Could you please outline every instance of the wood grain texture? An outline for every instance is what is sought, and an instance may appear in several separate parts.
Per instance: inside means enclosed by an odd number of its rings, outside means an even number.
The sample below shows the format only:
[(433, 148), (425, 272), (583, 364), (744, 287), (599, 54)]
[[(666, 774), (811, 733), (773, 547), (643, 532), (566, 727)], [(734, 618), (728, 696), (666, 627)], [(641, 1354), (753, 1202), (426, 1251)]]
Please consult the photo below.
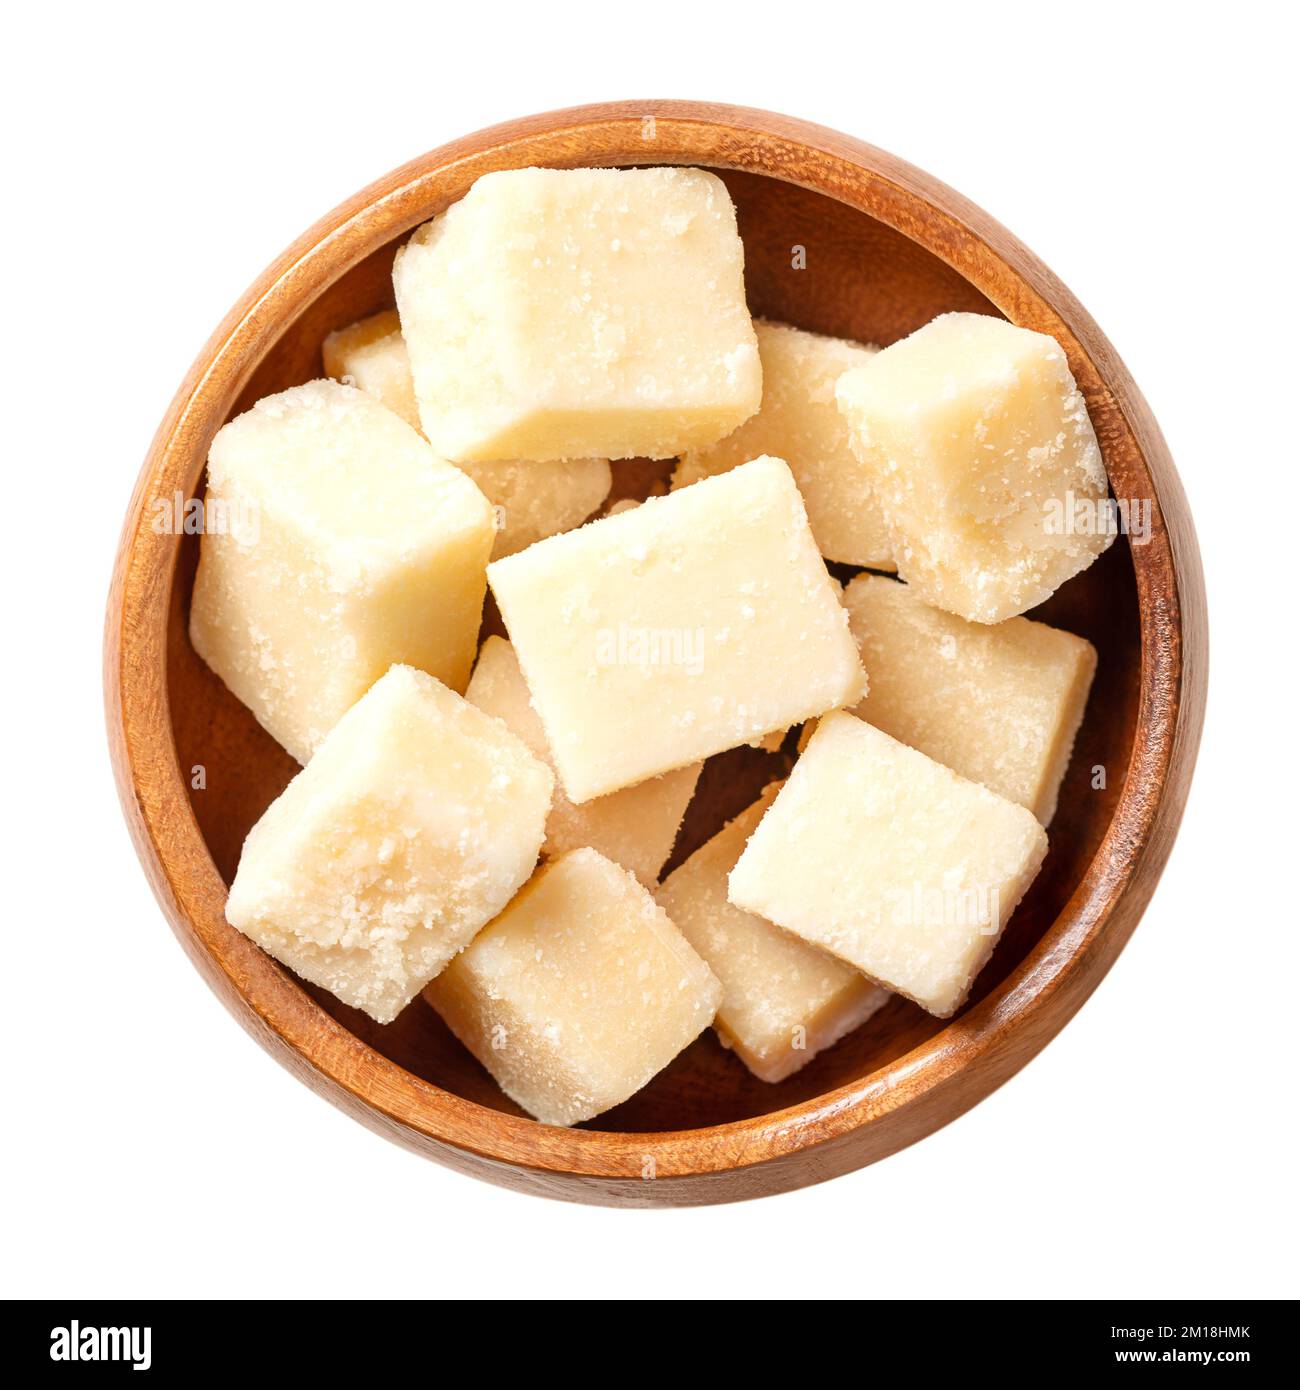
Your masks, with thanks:
[[(755, 1197), (820, 1181), (890, 1154), (960, 1115), (1024, 1065), (1076, 1012), (1115, 960), (1155, 888), (1181, 817), (1203, 719), (1208, 651), (1201, 561), (1187, 505), (1159, 428), (1115, 351), (1066, 288), (1006, 230), (950, 189), (892, 156), (841, 134), (772, 113), (698, 103), (640, 101), (561, 111), (508, 123), (436, 150), (380, 180), (319, 222), (277, 259), (224, 320), (183, 382), (154, 439), (129, 507), (108, 604), (104, 681), (110, 742), (123, 807), (147, 875), (182, 946), (229, 1009), (269, 1051), (317, 1091), (381, 1134), (462, 1171), (541, 1195), (619, 1205), (687, 1205)], [(820, 331), (888, 344), (946, 309), (994, 312), (1059, 339), (1089, 404), (1115, 495), (1155, 503), (1149, 544), (1118, 543), (1089, 572), (1066, 585), (1035, 615), (1088, 636), (1100, 650), (1100, 671), (1051, 833), (1051, 855), (964, 1009), (946, 1024), (899, 1000), (780, 1086), (761, 1084), (706, 1034), (637, 1097), (585, 1126), (563, 1131), (522, 1117), (419, 1000), (386, 1028), (299, 982), (223, 921), (224, 899), (244, 834), (296, 768), (189, 648), (185, 625), (198, 541), (152, 530), (152, 499), (198, 492), (209, 442), (222, 423), (257, 397), (320, 374), (319, 345), (327, 331), (391, 303), (391, 256), (409, 231), (462, 196), (479, 175), (500, 167), (696, 164), (720, 171), (737, 202), (753, 310)], [(790, 744), (776, 756), (743, 749), (710, 761), (675, 857), (697, 845), (790, 760)], [(662, 465), (620, 464), (614, 495), (642, 496), (662, 482)], [(194, 765), (205, 766), (206, 789), (189, 788)], [(1106, 768), (1107, 787), (1093, 790), (1093, 767)]]

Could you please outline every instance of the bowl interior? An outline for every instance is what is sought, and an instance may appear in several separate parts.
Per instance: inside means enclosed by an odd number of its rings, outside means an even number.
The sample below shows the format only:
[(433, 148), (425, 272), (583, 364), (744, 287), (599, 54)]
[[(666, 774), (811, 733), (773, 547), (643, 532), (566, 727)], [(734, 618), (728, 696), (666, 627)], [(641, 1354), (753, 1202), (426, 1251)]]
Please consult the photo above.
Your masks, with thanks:
[[(752, 311), (812, 330), (888, 345), (944, 311), (998, 312), (982, 294), (944, 262), (894, 229), (832, 198), (765, 175), (719, 170), (735, 201), (746, 252), (746, 283)], [(1127, 541), (1122, 538), (1093, 566), (1031, 615), (1090, 638), (1099, 651), (1098, 674), (1049, 835), (1050, 855), (975, 987), (968, 1009), (1005, 979), (1048, 929), (1082, 877), (1107, 828), (1120, 795), (1137, 725), (1140, 651), (1137, 589)], [(171, 597), (167, 650), (170, 713), (177, 755), (188, 786), (192, 767), (203, 765), (206, 785), (189, 793), (194, 815), (222, 879), (231, 882), (247, 830), (299, 769), (195, 654), (185, 634), (199, 538), (184, 538)], [(638, 1095), (585, 1126), (589, 1129), (634, 1132), (694, 1129), (779, 1111), (865, 1077), (947, 1028), (962, 1028), (962, 1014), (945, 1023), (896, 998), (874, 1018), (788, 1080), (775, 1086), (757, 1080), (707, 1032)], [(320, 344), (329, 331), (393, 304), (390, 263), (405, 233), (327, 287), (282, 334), (260, 362), (232, 415), (259, 398), (322, 375)], [(404, 1069), (450, 1092), (494, 1110), (521, 1114), (422, 1001), (416, 1000), (391, 1026), (381, 1026), (320, 990), (302, 985), (345, 1028)], [(765, 782), (788, 771), (793, 761), (791, 737), (779, 755), (742, 748), (709, 761), (669, 864), (676, 865), (752, 799)], [(615, 463), (615, 495), (641, 497), (668, 475), (670, 464)], [(484, 632), (503, 630), (489, 596)]]

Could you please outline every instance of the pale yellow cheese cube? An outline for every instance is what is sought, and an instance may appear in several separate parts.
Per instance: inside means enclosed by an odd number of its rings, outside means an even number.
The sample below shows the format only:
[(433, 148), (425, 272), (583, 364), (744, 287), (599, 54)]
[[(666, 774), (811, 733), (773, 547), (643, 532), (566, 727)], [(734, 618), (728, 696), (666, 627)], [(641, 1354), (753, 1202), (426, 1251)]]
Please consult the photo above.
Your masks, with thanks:
[(425, 997), (512, 1100), (544, 1122), (566, 1126), (591, 1118), (627, 1099), (655, 1076), (712, 1021), (722, 992), (717, 980), (643, 886), (634, 877), (592, 849), (577, 849), (543, 867), (521, 893), (430, 986)]
[[(524, 548), (538, 540), (581, 524), (599, 508), (611, 489), (612, 477), (608, 459), (588, 458), (546, 462), (507, 460), (458, 464), (494, 506), (497, 528), (492, 558), (499, 558)], [(344, 379), (377, 398), (417, 429), (421, 428), (407, 351), (395, 311), (387, 311), (330, 334), (324, 342), (323, 357), (328, 376)]]
[(606, 459), (588, 458), (542, 462), (522, 461), (464, 462), (459, 465), (494, 505), (498, 531), (491, 558), (496, 559), (516, 553), (539, 540), (572, 529), (587, 519), (601, 506), (610, 491), (612, 480), (610, 465)]
[(691, 856), (664, 881), (656, 899), (721, 982), (723, 993), (714, 1026), (720, 1038), (759, 1079), (774, 1083), (785, 1079), (876, 1013), (888, 999), (889, 993), (840, 960), (727, 901), (727, 877), (777, 791), (775, 784), (762, 797)]
[(870, 469), (871, 483), (884, 513), (898, 570), (926, 601), (973, 621), (994, 623), (1021, 613), (1046, 599), (1063, 582), (1089, 566), (1114, 538), (1101, 524), (1088, 531), (1072, 523), (1080, 506), (1102, 524), (1107, 519), (1107, 479), (1093, 426), (1062, 349), (1054, 339), (982, 314), (946, 313), (839, 379), (836, 394), (859, 459)]
[(774, 922), (939, 1016), (948, 1017), (960, 1006), (1046, 854), (1047, 836), (1031, 812), (970, 781), (850, 714), (839, 711), (826, 715), (729, 876), (729, 900), (737, 906)]
[(409, 361), (396, 310), (388, 310), (364, 319), (329, 334), (321, 347), (325, 375), (354, 386), (375, 397), (414, 428), (420, 431), (421, 425), (412, 382)]
[[(551, 858), (580, 847), (590, 847), (632, 872), (647, 885), (653, 885), (669, 855), (703, 765), (695, 763), (575, 807), (559, 786), (555, 788), (543, 851)], [(551, 763), (544, 729), (530, 702), (528, 690), (511, 644), (495, 635), (484, 642), (465, 699), (504, 722), (540, 759)]]
[(755, 327), (762, 368), (763, 394), (760, 410), (719, 444), (685, 454), (673, 475), (673, 489), (719, 474), (761, 455), (781, 456), (789, 465), (805, 502), (812, 530), (822, 555), (834, 561), (877, 569), (894, 569), (886, 524), (871, 489), (870, 472), (850, 448), (848, 425), (836, 405), (836, 380), (847, 371), (866, 362), (878, 351), (875, 347), (813, 333), (780, 323), (756, 320)]
[(862, 575), (849, 583), (842, 597), (871, 682), (869, 695), (852, 712), (891, 736), (1032, 811), (1044, 826), (1050, 823), (1096, 668), (1096, 650), (1085, 638), (1021, 617), (993, 625), (975, 624), (925, 604), (910, 586), (880, 576)]
[(487, 499), (462, 472), (441, 460), (414, 430), (374, 398), (352, 387), (321, 379), (265, 399), (218, 431), (208, 459), (208, 502), (219, 501), (242, 525), (205, 531), (193, 596), (189, 634), (198, 653), (269, 732), (298, 760), (305, 763), (339, 717), (394, 663), (408, 663), (463, 691), (473, 661), (485, 592), (485, 571), (493, 541), (493, 514)]
[(338, 721), (313, 758), (262, 816), (247, 837), (226, 908), (227, 920), (291, 970), (382, 1023), (388, 1023), (511, 898), (532, 873), (541, 846), (553, 775), (514, 735), (433, 678), (409, 667), (394, 666)]
[(759, 408), (761, 371), (743, 285), (743, 250), (730, 197), (718, 177), (701, 169), (525, 169), (489, 173), (478, 179), (466, 197), (416, 232), (394, 261), (394, 285), (425, 433), (438, 452), (455, 460), (669, 457), (720, 439)]
[(781, 460), (761, 459), (619, 515), (604, 518), (490, 565), (489, 578), (566, 793), (579, 804), (788, 727), (825, 710), (856, 702), (865, 692), (865, 679), (836, 586), (818, 553), (791, 472)]

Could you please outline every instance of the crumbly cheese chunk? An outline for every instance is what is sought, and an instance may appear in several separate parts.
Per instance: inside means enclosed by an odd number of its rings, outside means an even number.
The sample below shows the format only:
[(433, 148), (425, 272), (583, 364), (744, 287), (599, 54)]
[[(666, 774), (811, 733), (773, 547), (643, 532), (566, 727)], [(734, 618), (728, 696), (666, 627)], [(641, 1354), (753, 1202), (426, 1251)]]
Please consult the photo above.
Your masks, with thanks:
[(553, 775), (514, 735), (433, 678), (409, 667), (395, 666), (340, 719), (312, 759), (261, 817), (246, 840), (226, 909), (227, 920), (283, 964), (381, 1023), (388, 1023), (509, 900), (532, 873), (541, 846)]
[(453, 460), (667, 457), (719, 440), (759, 408), (761, 369), (743, 286), (743, 250), (730, 197), (717, 176), (696, 168), (503, 170), (482, 176), (462, 200), (416, 232), (395, 258), (394, 287), (425, 433), (438, 452)]
[(322, 345), (322, 359), (326, 376), (356, 387), (375, 397), (414, 428), (420, 431), (421, 425), (411, 377), (409, 360), (396, 311), (387, 310), (330, 333)]
[(681, 460), (671, 481), (674, 489), (723, 472), (760, 455), (781, 457), (788, 463), (805, 502), (811, 527), (822, 555), (833, 561), (876, 569), (894, 569), (886, 524), (871, 488), (870, 469), (859, 460), (850, 447), (848, 425), (836, 405), (835, 388), (840, 375), (870, 360), (878, 348), (805, 331), (782, 323), (758, 320), (755, 327), (762, 368), (763, 394), (760, 410), (730, 435), (711, 447), (689, 452)]
[(516, 553), (542, 539), (577, 527), (599, 509), (610, 491), (612, 480), (610, 465), (606, 459), (593, 458), (538, 462), (516, 460), (458, 464), (492, 502), (498, 524), (493, 560)]
[(511, 904), (430, 986), (425, 996), (511, 1099), (543, 1122), (566, 1126), (594, 1117), (627, 1099), (650, 1080), (711, 1023), (722, 992), (718, 982), (644, 887), (630, 874), (591, 849), (579, 849), (543, 867)]
[(462, 472), (442, 461), (413, 429), (372, 397), (350, 386), (321, 379), (264, 399), (218, 431), (209, 456), (205, 530), (191, 608), (190, 635), (198, 653), (269, 732), (298, 760), (304, 763), (344, 712), (394, 663), (408, 663), (463, 691), (473, 661), (484, 600), (486, 567), (493, 542), (493, 510), (481, 492)]
[(869, 473), (886, 520), (898, 571), (926, 601), (974, 622), (994, 623), (1018, 615), (1046, 599), (1060, 584), (1089, 566), (1114, 538), (1107, 526), (1107, 479), (1094, 429), (1061, 347), (1054, 339), (990, 316), (956, 312), (941, 316), (839, 379), (836, 398), (850, 428), (852, 446)]
[(843, 597), (851, 628), (871, 677), (871, 691), (852, 713), (964, 776), (1033, 811), (1044, 826), (1050, 824), (1096, 668), (1096, 649), (1085, 638), (1022, 617), (992, 625), (974, 624), (924, 603), (910, 586), (879, 576), (861, 575), (848, 584)]
[(747, 844), (729, 878), (729, 900), (825, 950), (940, 1017), (948, 1017), (960, 1006), (1045, 856), (1048, 838), (1031, 812), (988, 791), (850, 714), (837, 711), (822, 719), (786, 783)]
[(860, 699), (867, 685), (836, 586), (818, 553), (791, 472), (781, 460), (763, 459), (547, 541), (490, 566), (489, 578), (566, 792), (578, 805)]

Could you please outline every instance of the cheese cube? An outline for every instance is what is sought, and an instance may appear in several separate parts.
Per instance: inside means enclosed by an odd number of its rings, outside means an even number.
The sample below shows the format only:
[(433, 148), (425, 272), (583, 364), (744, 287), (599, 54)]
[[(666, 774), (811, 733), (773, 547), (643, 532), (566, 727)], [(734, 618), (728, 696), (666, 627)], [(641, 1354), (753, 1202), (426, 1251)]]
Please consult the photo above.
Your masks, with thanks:
[(533, 169), (492, 172), (479, 178), (465, 198), (416, 232), (394, 261), (394, 286), (425, 433), (438, 452), (457, 462), (518, 457), (529, 459), (667, 457), (717, 441), (759, 408), (761, 371), (743, 286), (743, 251), (730, 198), (720, 179), (702, 170), (663, 167), (639, 170)]
[[(581, 524), (598, 509), (610, 491), (613, 476), (607, 459), (588, 458), (546, 462), (508, 460), (457, 464), (473, 480), (495, 508), (497, 528), (492, 558), (499, 558), (525, 548), (537, 540)], [(417, 429), (421, 429), (408, 356), (395, 311), (387, 311), (330, 334), (324, 342), (323, 353), (326, 372), (375, 396)]]
[(646, 890), (632, 876), (590, 848), (579, 849), (547, 865), (426, 991), (426, 997), (512, 1100), (544, 1122), (567, 1126), (593, 1117), (629, 1098), (659, 1072), (711, 1022), (722, 992), (718, 982)]
[(854, 969), (757, 916), (735, 907), (727, 898), (727, 877), (777, 791), (775, 784), (762, 797), (691, 856), (666, 879), (656, 899), (721, 982), (723, 993), (714, 1026), (720, 1038), (759, 1079), (774, 1083), (785, 1079), (878, 1011), (890, 995)]
[(483, 604), (486, 566), (493, 539), (492, 507), (465, 474), (438, 459), (416, 432), (378, 402), (355, 388), (322, 379), (264, 399), (220, 430), (210, 448), (207, 498), (252, 521), (250, 526), (204, 532), (193, 596), (189, 634), (198, 653), (277, 741), (304, 764), (341, 715), (395, 662), (417, 666), (462, 691), (472, 665)]
[(841, 374), (870, 360), (878, 348), (808, 332), (787, 325), (759, 320), (754, 322), (762, 368), (763, 390), (761, 409), (738, 429), (713, 446), (685, 454), (672, 477), (673, 489), (722, 473), (760, 455), (780, 456), (788, 463), (805, 502), (811, 527), (823, 557), (848, 564), (890, 570), (894, 568), (885, 522), (871, 489), (870, 470), (859, 462), (850, 445), (848, 427), (836, 404), (835, 385)]
[(246, 840), (226, 909), (227, 920), (291, 970), (382, 1023), (388, 1023), (508, 901), (532, 873), (541, 846), (552, 781), (551, 772), (512, 734), (433, 678), (409, 667), (394, 666), (340, 719), (312, 759), (261, 817)]
[[(557, 785), (547, 826), (544, 852), (553, 857), (583, 846), (593, 848), (631, 872), (648, 885), (654, 884), (671, 851), (680, 825), (699, 776), (702, 764), (696, 763), (575, 807)], [(484, 642), (465, 699), (505, 723), (539, 759), (551, 763), (543, 726), (530, 702), (528, 690), (511, 644), (495, 635)]]
[(542, 539), (579, 526), (602, 505), (613, 483), (609, 462), (604, 458), (589, 458), (542, 462), (520, 461), (467, 462), (458, 464), (494, 505), (498, 531), (491, 558), (495, 559), (511, 555)]
[(792, 725), (831, 708), (856, 702), (865, 692), (865, 679), (836, 586), (818, 555), (791, 472), (781, 460), (761, 459), (619, 515), (604, 518), (490, 565), (489, 578), (569, 800), (579, 804)]
[(787, 929), (942, 1018), (958, 1009), (1046, 854), (1047, 835), (1031, 812), (975, 784), (847, 713), (835, 712), (822, 719), (782, 790), (752, 836), (729, 878), (729, 901)]
[(861, 575), (843, 591), (850, 625), (871, 678), (870, 692), (852, 713), (962, 775), (1031, 810), (1045, 827), (1051, 820), (1096, 668), (1096, 650), (1086, 639), (1022, 617), (992, 625), (974, 624), (924, 604), (911, 587), (880, 576)]
[(373, 396), (417, 430), (421, 428), (410, 370), (409, 360), (396, 311), (390, 309), (328, 334), (321, 349), (325, 375), (356, 387)]
[(1114, 538), (1103, 526), (1086, 535), (1061, 521), (1081, 504), (1101, 514), (1108, 501), (1107, 481), (1095, 432), (1060, 345), (1053, 339), (989, 316), (957, 312), (942, 316), (840, 378), (836, 394), (858, 456), (867, 468), (886, 519), (898, 570), (926, 601), (973, 621), (995, 623), (1043, 602), (1063, 582), (1089, 566)]

